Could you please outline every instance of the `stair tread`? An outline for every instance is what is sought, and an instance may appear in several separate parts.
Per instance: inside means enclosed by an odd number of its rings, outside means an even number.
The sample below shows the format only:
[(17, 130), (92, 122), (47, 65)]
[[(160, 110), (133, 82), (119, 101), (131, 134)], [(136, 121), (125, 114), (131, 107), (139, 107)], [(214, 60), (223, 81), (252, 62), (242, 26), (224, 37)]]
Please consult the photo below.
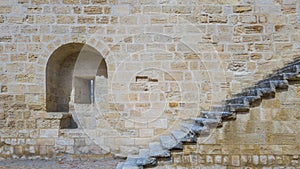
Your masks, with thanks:
[(196, 123), (197, 122), (204, 123), (216, 123), (220, 122), (220, 119), (210, 118), (198, 117), (200, 118), (195, 118)]
[(116, 168), (117, 169), (141, 169), (144, 167), (139, 166), (134, 163), (126, 162), (127, 161), (119, 163), (118, 164)]
[(190, 131), (176, 130), (172, 130), (174, 131), (171, 131), (172, 136), (179, 142), (196, 142), (197, 140), (197, 139), (194, 133)]
[(257, 83), (256, 86), (266, 88), (287, 88), (288, 86), (288, 81), (286, 80), (272, 80), (267, 79), (263, 80)]
[(250, 107), (249, 105), (241, 104), (229, 104), (227, 105), (229, 108), (229, 110), (233, 112), (238, 111), (249, 111)]
[(184, 128), (186, 128), (186, 130), (191, 131), (197, 134), (204, 135), (210, 134), (209, 133), (209, 128), (206, 126), (201, 126), (194, 123), (195, 124), (189, 123), (183, 123), (181, 126)]
[(164, 135), (160, 136), (160, 142), (162, 146), (163, 147), (167, 149), (182, 149), (183, 147), (182, 142), (178, 142), (173, 136), (169, 135)]
[(220, 117), (224, 117), (232, 115), (233, 113), (229, 111), (203, 111), (203, 116), (206, 118)]
[(212, 106), (211, 110), (214, 111), (228, 111), (228, 107), (225, 105), (220, 105), (222, 106), (218, 105), (220, 106)]
[(166, 149), (165, 150), (159, 142), (152, 142), (154, 143), (150, 143), (149, 146), (149, 153), (151, 157), (170, 157), (170, 151)]
[(139, 152), (139, 156), (142, 157), (149, 157), (150, 155), (150, 150), (148, 149), (140, 149)]
[(229, 99), (225, 101), (227, 105), (228, 103), (228, 105), (235, 104), (244, 104), (246, 106), (250, 106), (248, 105), (255, 101), (259, 100), (262, 98), (259, 96), (239, 96), (237, 97), (236, 97)]
[(203, 113), (203, 117), (208, 118), (221, 118), (223, 120), (235, 119), (236, 117), (236, 113), (235, 113), (228, 111), (206, 111), (204, 112)]

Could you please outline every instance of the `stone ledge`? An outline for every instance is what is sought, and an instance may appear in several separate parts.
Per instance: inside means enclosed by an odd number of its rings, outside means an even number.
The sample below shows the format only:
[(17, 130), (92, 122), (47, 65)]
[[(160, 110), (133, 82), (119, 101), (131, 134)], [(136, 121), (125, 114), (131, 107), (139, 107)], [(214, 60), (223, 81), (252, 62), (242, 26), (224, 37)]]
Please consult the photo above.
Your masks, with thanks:
[(58, 119), (71, 118), (72, 116), (73, 115), (67, 112), (47, 112), (42, 116), (46, 119)]

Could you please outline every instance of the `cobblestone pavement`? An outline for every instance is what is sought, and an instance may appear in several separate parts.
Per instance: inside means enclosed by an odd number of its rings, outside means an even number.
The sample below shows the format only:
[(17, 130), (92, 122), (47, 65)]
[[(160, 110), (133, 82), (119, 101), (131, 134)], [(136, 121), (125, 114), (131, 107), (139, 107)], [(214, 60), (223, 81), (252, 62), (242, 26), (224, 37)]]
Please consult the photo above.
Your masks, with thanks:
[(33, 160), (21, 160), (17, 159), (11, 160), (6, 160), (0, 161), (0, 169), (113, 169), (117, 166), (118, 162), (122, 161), (121, 159), (107, 158), (103, 159), (87, 159), (83, 160), (79, 159), (59, 159), (43, 160), (39, 159)]

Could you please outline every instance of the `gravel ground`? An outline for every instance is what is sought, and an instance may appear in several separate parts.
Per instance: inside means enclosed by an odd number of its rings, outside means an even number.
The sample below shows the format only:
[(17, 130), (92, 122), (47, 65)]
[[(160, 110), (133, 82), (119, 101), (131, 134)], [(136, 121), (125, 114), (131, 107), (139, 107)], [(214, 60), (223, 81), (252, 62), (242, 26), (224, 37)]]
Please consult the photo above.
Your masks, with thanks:
[(118, 162), (120, 162), (123, 160), (111, 158), (106, 158), (104, 159), (89, 159), (85, 160), (77, 159), (63, 159), (57, 160), (59, 159), (43, 160), (39, 159), (33, 160), (10, 160), (0, 161), (0, 169), (113, 169), (117, 166)]

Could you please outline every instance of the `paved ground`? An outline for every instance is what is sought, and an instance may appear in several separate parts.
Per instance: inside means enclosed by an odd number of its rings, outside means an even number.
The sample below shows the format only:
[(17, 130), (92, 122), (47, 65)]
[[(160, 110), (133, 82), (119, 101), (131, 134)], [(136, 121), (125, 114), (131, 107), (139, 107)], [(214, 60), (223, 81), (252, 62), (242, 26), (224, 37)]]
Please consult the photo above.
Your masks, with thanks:
[(85, 160), (75, 159), (65, 159), (39, 160), (41, 159), (33, 160), (10, 160), (0, 161), (0, 169), (113, 169), (117, 166), (118, 162), (123, 161), (119, 159), (110, 158), (106, 158), (104, 159), (96, 159), (98, 160), (92, 159)]

